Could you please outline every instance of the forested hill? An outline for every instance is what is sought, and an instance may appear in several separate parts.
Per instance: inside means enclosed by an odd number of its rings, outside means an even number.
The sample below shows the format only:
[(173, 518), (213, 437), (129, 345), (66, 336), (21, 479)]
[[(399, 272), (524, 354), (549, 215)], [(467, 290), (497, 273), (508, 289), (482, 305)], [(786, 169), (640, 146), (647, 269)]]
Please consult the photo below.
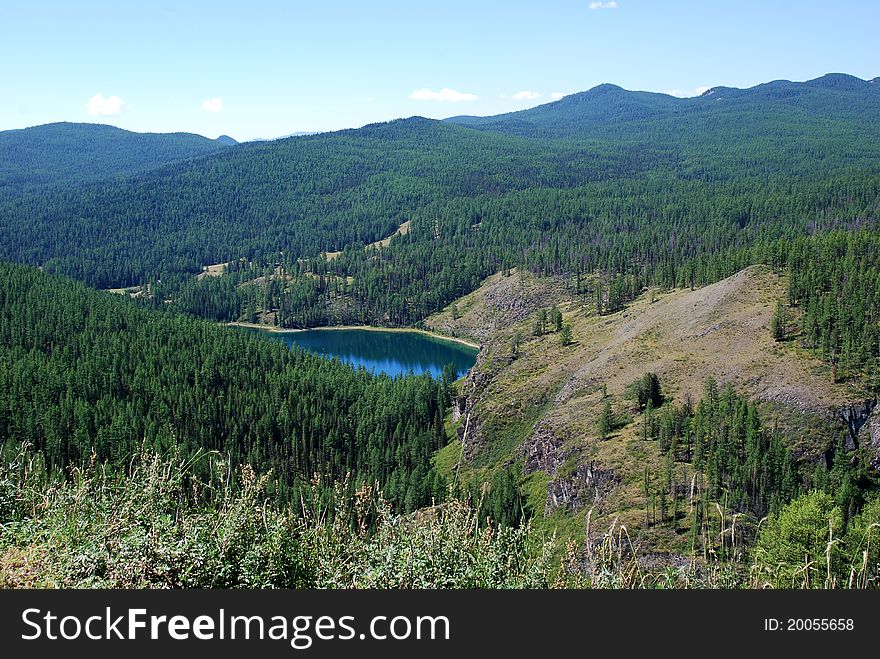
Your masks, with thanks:
[(84, 462), (92, 454), (102, 464), (122, 468), (139, 449), (178, 453), (186, 458), (205, 451), (218, 451), (235, 465), (247, 463), (263, 473), (272, 470), (277, 494), (298, 502), (298, 488), (318, 474), (325, 484), (350, 477), (349, 486), (379, 483), (389, 500), (400, 509), (412, 510), (443, 494), (445, 487), (435, 479), (428, 458), (447, 441), (442, 420), (450, 398), (451, 373), (438, 383), (427, 375), (396, 378), (381, 377), (271, 341), (201, 320), (137, 307), (135, 303), (35, 269), (0, 263), (0, 456), (15, 456), (24, 444), (40, 454), (50, 474)]
[(853, 129), (875, 125), (880, 117), (880, 86), (875, 79), (868, 81), (845, 74), (833, 73), (806, 82), (774, 81), (748, 88), (714, 87), (695, 97), (681, 98), (659, 93), (626, 90), (616, 85), (604, 84), (531, 109), (487, 117), (461, 116), (449, 118), (448, 122), (504, 133), (537, 137), (578, 137), (640, 139), (651, 130), (658, 138), (686, 143), (695, 140), (713, 139), (719, 129), (723, 129), (720, 139), (727, 140), (726, 131), (751, 131), (759, 127), (770, 128), (784, 138), (787, 128), (799, 133), (806, 124), (828, 129), (828, 121), (843, 122)]
[[(245, 264), (241, 277), (255, 279), (280, 264), (285, 279), (263, 280), (265, 309), (276, 308), (281, 323), (303, 325), (345, 321), (411, 325), (473, 288), (488, 274), (517, 264), (540, 274), (579, 276), (601, 270), (611, 277), (626, 274), (643, 283), (699, 285), (733, 273), (752, 259), (750, 249), (814, 232), (872, 222), (880, 207), (880, 101), (876, 83), (833, 74), (807, 83), (770, 83), (747, 90), (718, 88), (698, 99), (680, 99), (604, 86), (520, 114), (494, 118), (493, 130), (414, 117), (345, 131), (238, 146), (206, 157), (173, 164), (122, 181), (98, 182), (50, 194), (26, 195), (0, 204), (0, 258), (43, 267), (104, 288), (161, 280), (169, 298), (188, 300), (188, 310), (217, 317), (207, 306), (224, 307), (223, 317), (242, 313), (256, 287), (233, 288), (228, 282), (204, 283), (196, 295), (180, 295), (179, 287), (207, 264), (232, 261)], [(375, 255), (363, 246), (389, 235), (408, 220), (409, 233)], [(342, 252), (332, 260), (319, 257), (322, 252)], [(538, 129), (520, 131), (524, 121)], [(203, 302), (220, 296), (220, 304)]]
[(190, 133), (161, 134), (132, 132), (107, 125), (63, 122), (0, 132), (0, 197), (46, 184), (75, 184), (120, 175), (128, 175), (148, 170), (168, 163), (215, 152), (236, 143), (229, 138), (214, 140)]
[(0, 206), (0, 258), (36, 265), (81, 279), (98, 287), (112, 287), (183, 272), (196, 273), (203, 264), (240, 258), (278, 259), (281, 252), (293, 260), (370, 242), (390, 234), (416, 211), (427, 206), (480, 195), (496, 196), (533, 187), (569, 187), (595, 180), (633, 177), (669, 156), (649, 150), (616, 154), (609, 148), (587, 150), (576, 144), (555, 147), (415, 117), (340, 132), (241, 145), (206, 158), (173, 164), (128, 180), (96, 183), (50, 195), (32, 195)]

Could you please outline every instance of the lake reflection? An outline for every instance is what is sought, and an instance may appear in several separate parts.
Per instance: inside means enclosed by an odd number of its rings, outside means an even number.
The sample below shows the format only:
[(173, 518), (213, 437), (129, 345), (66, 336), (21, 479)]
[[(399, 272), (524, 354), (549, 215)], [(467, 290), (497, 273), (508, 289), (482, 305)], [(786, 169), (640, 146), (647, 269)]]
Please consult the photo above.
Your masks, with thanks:
[(404, 332), (352, 329), (314, 330), (283, 332), (263, 332), (267, 337), (284, 341), (289, 345), (296, 345), (308, 351), (330, 357), (337, 357), (347, 363), (356, 367), (362, 366), (375, 373), (384, 373), (394, 377), (411, 373), (420, 374), (427, 372), (437, 379), (447, 364), (451, 363), (455, 365), (457, 376), (461, 376), (475, 363), (478, 349), (461, 344), (436, 338), (417, 332)]

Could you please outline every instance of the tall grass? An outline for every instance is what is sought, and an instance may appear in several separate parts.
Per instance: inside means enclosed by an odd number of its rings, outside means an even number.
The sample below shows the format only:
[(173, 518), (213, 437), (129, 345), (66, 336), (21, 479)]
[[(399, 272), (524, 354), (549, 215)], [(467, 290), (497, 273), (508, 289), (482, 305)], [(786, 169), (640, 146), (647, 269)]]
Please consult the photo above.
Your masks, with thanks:
[(880, 570), (880, 503), (870, 504), (843, 535), (836, 523), (806, 517), (814, 529), (823, 522), (828, 530), (810, 555), (799, 554), (797, 534), (765, 535), (785, 521), (782, 516), (762, 522), (758, 542), (750, 553), (737, 543), (737, 517), (731, 516), (718, 525), (717, 552), (683, 558), (673, 565), (653, 567), (645, 561), (629, 529), (616, 520), (606, 529), (592, 529), (592, 511), (586, 514), (586, 543), (558, 548), (555, 538), (545, 538), (527, 523), (518, 528), (500, 527), (478, 514), (479, 508), (455, 499), (406, 516), (395, 513), (376, 487), (342, 482), (329, 487), (316, 478), (295, 506), (281, 506), (270, 500), (271, 474), (258, 475), (247, 466), (234, 470), (219, 454), (204, 452), (189, 459), (144, 451), (133, 457), (124, 473), (110, 470), (93, 459), (56, 481), (48, 478), (39, 456), (24, 449), (0, 462), (0, 587), (203, 588), (864, 588), (877, 587)]
[[(541, 588), (549, 586), (552, 573), (551, 545), (538, 540), (528, 525), (518, 528), (499, 528), (479, 518), (473, 508), (456, 501), (409, 516), (395, 515), (376, 487), (362, 486), (352, 498), (343, 496), (348, 484), (339, 483), (329, 501), (317, 479), (296, 508), (276, 506), (266, 498), (270, 475), (257, 476), (248, 466), (233, 472), (218, 455), (203, 453), (189, 460), (143, 452), (133, 458), (126, 474), (113, 473), (95, 462), (73, 469), (63, 482), (45, 482), (35, 458), (24, 452), (2, 466), (0, 479), (0, 585), (11, 587), (195, 588)], [(202, 481), (193, 476), (195, 461), (208, 461), (210, 477)]]

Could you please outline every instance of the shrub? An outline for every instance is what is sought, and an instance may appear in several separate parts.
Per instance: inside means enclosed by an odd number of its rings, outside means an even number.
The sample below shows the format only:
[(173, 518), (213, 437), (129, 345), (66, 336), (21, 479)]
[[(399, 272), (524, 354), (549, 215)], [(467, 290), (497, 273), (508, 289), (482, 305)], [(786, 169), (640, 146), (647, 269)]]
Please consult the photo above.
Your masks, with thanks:
[[(356, 491), (346, 480), (331, 487), (316, 480), (304, 492), (299, 506), (292, 508), (269, 500), (270, 475), (257, 476), (247, 465), (235, 472), (215, 454), (201, 453), (196, 459), (164, 458), (146, 451), (135, 457), (126, 473), (117, 473), (94, 462), (73, 470), (66, 481), (47, 485), (42, 478), (15, 485), (24, 501), (14, 522), (4, 524), (0, 546), (13, 547), (17, 568), (0, 575), (0, 585), (14, 587), (25, 585), (107, 588), (470, 588), (547, 587), (551, 573), (551, 545), (540, 540), (527, 523), (517, 528), (502, 527), (483, 519), (476, 509), (459, 500), (406, 516), (394, 514), (377, 488), (364, 486)], [(0, 473), (0, 494), (6, 502), (10, 478), (8, 469)], [(196, 461), (209, 476), (196, 478)]]
[(638, 379), (628, 385), (626, 389), (626, 397), (635, 402), (639, 409), (645, 409), (649, 401), (655, 409), (660, 407), (664, 401), (661, 389), (659, 378), (655, 373), (648, 372)]
[(871, 586), (876, 588), (880, 574), (880, 499), (876, 499), (864, 507), (860, 515), (854, 518), (846, 535), (846, 546), (850, 562), (850, 572), (852, 585), (863, 588)]
[(841, 510), (836, 506), (832, 497), (822, 491), (813, 491), (796, 499), (768, 518), (757, 539), (753, 554), (754, 562), (754, 575), (760, 585), (788, 588), (799, 587), (832, 587), (838, 584), (841, 575), (845, 570), (845, 554), (843, 550), (841, 537), (843, 522)]

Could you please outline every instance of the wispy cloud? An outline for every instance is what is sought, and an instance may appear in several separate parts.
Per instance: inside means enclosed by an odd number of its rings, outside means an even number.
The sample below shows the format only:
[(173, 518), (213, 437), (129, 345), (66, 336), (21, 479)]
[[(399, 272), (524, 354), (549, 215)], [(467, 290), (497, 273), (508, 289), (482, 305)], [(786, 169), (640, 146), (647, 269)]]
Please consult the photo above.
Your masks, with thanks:
[(119, 115), (130, 108), (123, 99), (115, 95), (108, 98), (99, 93), (91, 97), (86, 104), (87, 114), (91, 116), (110, 116)]
[(535, 91), (521, 91), (512, 95), (511, 98), (522, 101), (523, 100), (532, 100), (540, 97), (542, 95)]
[(701, 86), (691, 91), (684, 91), (676, 89), (666, 91), (668, 95), (674, 96), (680, 98), (685, 98), (697, 96), (701, 95), (711, 88), (708, 86)]
[(589, 7), (590, 10), (615, 9), (619, 8), (619, 4), (613, 0), (609, 2), (590, 2)]
[(407, 97), (412, 100), (447, 102), (461, 102), (478, 100), (479, 96), (469, 93), (462, 92), (449, 88), (444, 88), (436, 92), (427, 88), (423, 88), (414, 91)]
[(551, 92), (550, 97), (553, 101), (557, 101), (563, 98), (566, 94), (565, 94), (561, 92)]
[(208, 99), (203, 102), (200, 107), (204, 111), (211, 112), (215, 113), (220, 112), (224, 109), (223, 99), (219, 97), (213, 97), (215, 98)]

